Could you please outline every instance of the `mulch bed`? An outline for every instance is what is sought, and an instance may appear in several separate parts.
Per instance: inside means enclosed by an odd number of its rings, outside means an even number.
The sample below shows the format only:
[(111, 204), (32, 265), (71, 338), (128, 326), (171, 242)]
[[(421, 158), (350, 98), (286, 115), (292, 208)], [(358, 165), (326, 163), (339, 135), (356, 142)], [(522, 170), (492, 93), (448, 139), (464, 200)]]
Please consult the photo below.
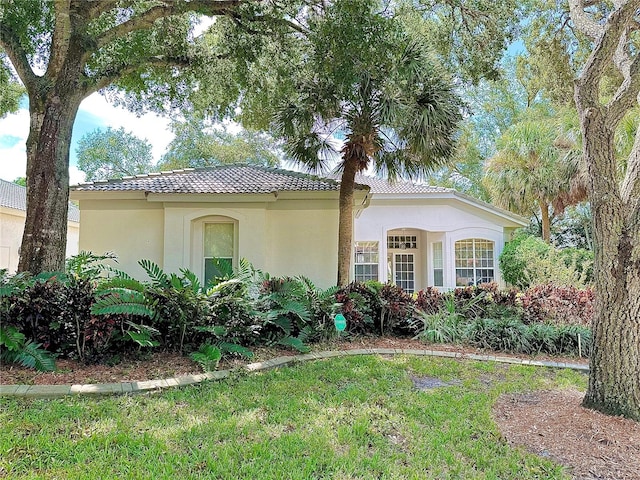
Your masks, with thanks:
[[(58, 370), (54, 372), (40, 372), (14, 365), (0, 365), (0, 384), (63, 385), (126, 382), (158, 379), (184, 375), (202, 373), (201, 368), (187, 357), (173, 353), (157, 352), (144, 359), (123, 357), (119, 363), (112, 366), (102, 364), (88, 365), (73, 360), (58, 359), (56, 363)], [(313, 351), (372, 348), (382, 348), (433, 349), (469, 353), (486, 353), (476, 349), (446, 344), (428, 345), (418, 340), (406, 339), (394, 337), (361, 337), (351, 341), (336, 341), (313, 346)], [(218, 368), (223, 369), (236, 367), (252, 362), (265, 360), (280, 356), (292, 356), (299, 353), (289, 349), (260, 347), (254, 350), (253, 359), (235, 358), (223, 360)], [(554, 360), (588, 364), (586, 359), (553, 358), (546, 356), (535, 356), (539, 360)], [(507, 354), (499, 353), (500, 356), (514, 356)]]
[(582, 407), (581, 403), (584, 393), (574, 390), (554, 390), (502, 396), (494, 406), (494, 418), (502, 434), (511, 445), (521, 447), (535, 454), (549, 458), (567, 467), (574, 480), (631, 480), (640, 479), (640, 423), (619, 417), (613, 417)]

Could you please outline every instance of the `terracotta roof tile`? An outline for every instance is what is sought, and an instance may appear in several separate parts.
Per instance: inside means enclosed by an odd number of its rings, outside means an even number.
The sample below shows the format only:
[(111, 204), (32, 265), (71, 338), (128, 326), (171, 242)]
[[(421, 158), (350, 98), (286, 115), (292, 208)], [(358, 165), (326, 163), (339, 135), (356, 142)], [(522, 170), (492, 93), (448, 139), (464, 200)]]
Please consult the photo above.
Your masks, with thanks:
[(358, 174), (355, 182), (369, 186), (372, 194), (410, 194), (433, 193), (442, 193), (451, 192), (454, 190), (443, 187), (418, 184), (403, 180), (398, 180), (394, 182), (391, 182), (387, 180)]
[[(142, 191), (152, 193), (181, 194), (262, 194), (283, 191), (339, 191), (339, 183), (334, 180), (282, 169), (251, 165), (226, 165), (223, 166), (189, 169), (147, 174), (99, 182), (84, 183), (71, 188), (76, 191)], [(366, 186), (359, 185), (355, 188), (366, 189)]]
[[(16, 209), (17, 210), (26, 211), (26, 188), (20, 185), (0, 179), (0, 206)], [(75, 222), (79, 222), (79, 211), (78, 207), (71, 203), (69, 203), (68, 220)]]

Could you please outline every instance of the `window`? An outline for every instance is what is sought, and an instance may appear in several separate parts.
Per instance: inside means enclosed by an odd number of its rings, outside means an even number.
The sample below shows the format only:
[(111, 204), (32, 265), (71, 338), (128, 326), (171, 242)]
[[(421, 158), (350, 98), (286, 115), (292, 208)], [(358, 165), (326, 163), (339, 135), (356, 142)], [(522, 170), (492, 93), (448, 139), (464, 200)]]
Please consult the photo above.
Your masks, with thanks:
[(434, 286), (440, 287), (444, 287), (443, 272), (443, 242), (435, 242), (432, 244), (433, 256), (433, 270)]
[(417, 236), (413, 235), (389, 235), (387, 241), (387, 248), (392, 249), (417, 249)]
[(414, 293), (415, 287), (414, 258), (413, 253), (405, 253), (401, 254), (397, 253), (395, 256), (395, 284), (403, 289), (408, 294)]
[(374, 241), (368, 242), (356, 242), (355, 249), (355, 259), (354, 266), (355, 280), (362, 282), (372, 280), (378, 281), (378, 265), (379, 259), (378, 242)]
[(482, 239), (465, 239), (455, 243), (456, 286), (462, 286), (477, 285), (494, 281), (494, 242)]
[(234, 237), (235, 229), (233, 223), (205, 223), (203, 228), (204, 236), (204, 281), (206, 286), (214, 277), (224, 274), (224, 271), (229, 271), (232, 269), (234, 254)]

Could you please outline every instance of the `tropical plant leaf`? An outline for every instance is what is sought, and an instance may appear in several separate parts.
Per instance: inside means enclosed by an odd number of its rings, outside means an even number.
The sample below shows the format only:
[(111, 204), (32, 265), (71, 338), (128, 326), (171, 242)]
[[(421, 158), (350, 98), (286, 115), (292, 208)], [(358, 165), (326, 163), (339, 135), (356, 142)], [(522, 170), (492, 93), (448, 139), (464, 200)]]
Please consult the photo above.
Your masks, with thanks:
[(148, 332), (136, 332), (128, 329), (125, 333), (134, 341), (143, 347), (151, 347), (160, 345), (158, 341), (152, 340)]
[(297, 350), (302, 353), (306, 353), (310, 351), (308, 346), (304, 345), (303, 341), (298, 338), (292, 337), (290, 336), (286, 336), (280, 339), (279, 339), (277, 343), (284, 346), (288, 346), (293, 348)]
[(169, 278), (165, 272), (155, 263), (151, 261), (146, 259), (141, 259), (138, 263), (145, 271), (150, 278), (153, 285), (158, 287), (165, 288), (169, 286), (170, 282)]
[(144, 285), (139, 281), (132, 278), (117, 277), (113, 277), (106, 280), (100, 284), (97, 290), (96, 295), (100, 296), (104, 294), (109, 293), (113, 290), (118, 289), (122, 289), (135, 291), (141, 293), (145, 291)]
[(18, 351), (24, 346), (25, 340), (25, 335), (18, 331), (15, 327), (11, 326), (5, 327), (0, 326), (0, 345), (5, 346), (7, 350), (13, 352)]
[(200, 292), (202, 289), (200, 281), (194, 272), (187, 269), (180, 269), (180, 271), (188, 282), (189, 285), (194, 292)]
[(211, 371), (215, 370), (222, 356), (221, 350), (216, 346), (209, 344), (203, 344), (197, 351), (190, 354), (190, 358), (201, 366), (204, 371)]
[(120, 314), (124, 314), (144, 316), (151, 318), (156, 314), (147, 301), (146, 297), (142, 293), (132, 290), (121, 288), (113, 288), (111, 289), (102, 291), (97, 295), (96, 300), (91, 307), (91, 313), (95, 315)]
[[(283, 330), (286, 335), (290, 334), (292, 330), (292, 323), (290, 319), (283, 315), (283, 313), (288, 313), (285, 311), (275, 311), (268, 314), (269, 320), (274, 324), (278, 326)], [(269, 319), (272, 315), (274, 316)]]
[(217, 344), (219, 349), (223, 352), (236, 353), (248, 358), (252, 358), (254, 354), (251, 350), (241, 345), (235, 343), (225, 342), (221, 342)]
[(200, 332), (211, 333), (218, 337), (224, 337), (227, 333), (227, 328), (220, 325), (214, 326), (195, 326), (193, 329)]

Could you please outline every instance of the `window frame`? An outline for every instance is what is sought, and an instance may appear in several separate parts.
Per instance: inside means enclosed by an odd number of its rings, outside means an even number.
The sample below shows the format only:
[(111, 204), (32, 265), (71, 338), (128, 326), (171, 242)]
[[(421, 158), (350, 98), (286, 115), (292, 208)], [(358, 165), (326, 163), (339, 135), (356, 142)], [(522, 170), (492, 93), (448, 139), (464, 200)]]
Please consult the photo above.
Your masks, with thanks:
[[(354, 251), (354, 281), (364, 282), (369, 281), (379, 281), (380, 277), (380, 269), (379, 265), (380, 253), (380, 242), (376, 240), (377, 241), (359, 241), (355, 242)], [(358, 267), (365, 267), (370, 266), (371, 273), (358, 273)], [(367, 250), (360, 252), (358, 250), (359, 246)], [(362, 261), (359, 261), (359, 255), (362, 255)], [(367, 256), (369, 256), (368, 261), (364, 261)], [(372, 260), (371, 256), (375, 256), (375, 260)], [(375, 246), (375, 251), (371, 248)], [(375, 275), (373, 272), (375, 269)]]
[[(455, 287), (475, 286), (485, 282), (481, 280), (490, 278), (490, 282), (496, 282), (495, 240), (474, 237), (461, 239), (454, 242), (454, 253)], [(472, 278), (472, 281), (462, 284), (458, 284), (458, 278)], [(490, 252), (490, 255), (478, 257), (478, 250), (485, 252)], [(468, 275), (459, 274), (460, 271), (471, 271), (471, 277)], [(464, 246), (465, 255), (463, 258), (459, 254)], [(491, 275), (484, 275), (482, 274), (491, 271)], [(466, 261), (466, 265), (461, 264)], [(467, 255), (471, 252), (471, 256)]]

